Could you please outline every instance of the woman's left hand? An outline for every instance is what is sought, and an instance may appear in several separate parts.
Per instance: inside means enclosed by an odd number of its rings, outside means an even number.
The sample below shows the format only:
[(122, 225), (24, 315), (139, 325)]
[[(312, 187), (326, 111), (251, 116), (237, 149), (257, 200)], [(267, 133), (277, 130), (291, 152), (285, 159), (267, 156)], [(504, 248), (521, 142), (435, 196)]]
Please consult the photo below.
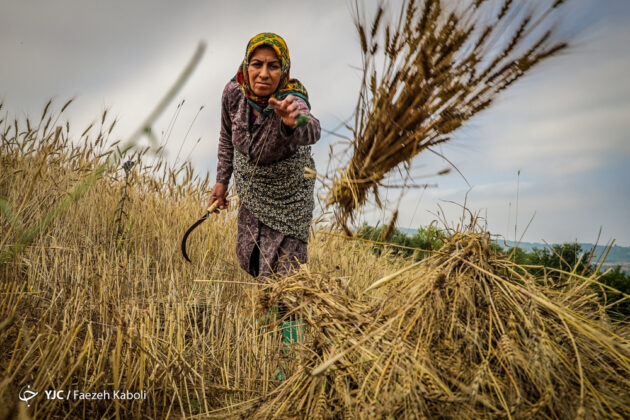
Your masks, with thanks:
[(298, 105), (296, 101), (296, 97), (292, 95), (289, 95), (281, 101), (274, 98), (269, 98), (269, 104), (273, 106), (275, 113), (279, 115), (282, 119), (282, 122), (287, 126), (292, 129), (296, 127), (297, 123), (296, 119), (300, 112)]

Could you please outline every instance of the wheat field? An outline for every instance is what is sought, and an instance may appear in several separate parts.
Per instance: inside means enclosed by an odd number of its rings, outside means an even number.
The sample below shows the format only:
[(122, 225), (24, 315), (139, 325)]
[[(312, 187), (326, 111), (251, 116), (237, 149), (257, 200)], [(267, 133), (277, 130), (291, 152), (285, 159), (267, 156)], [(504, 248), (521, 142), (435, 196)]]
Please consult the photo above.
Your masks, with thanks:
[[(193, 263), (188, 265), (180, 254), (180, 240), (187, 227), (201, 215), (209, 189), (209, 177), (198, 176), (187, 163), (175, 168), (144, 150), (128, 153), (123, 160), (136, 162), (109, 169), (79, 195), (73, 192), (116, 148), (106, 147), (114, 124), (105, 116), (79, 136), (68, 125), (56, 125), (60, 117), (47, 106), (39, 122), (2, 120), (0, 159), (1, 234), (0, 297), (0, 367), (0, 418), (533, 418), (627, 418), (630, 414), (630, 331), (627, 324), (610, 321), (594, 290), (598, 279), (567, 271), (561, 288), (535, 278), (490, 248), (487, 235), (472, 222), (468, 228), (452, 233), (443, 248), (419, 263), (385, 252), (377, 256), (368, 244), (328, 234), (322, 229), (313, 232), (309, 249), (309, 264), (295, 274), (263, 288), (240, 269), (235, 256), (236, 208), (213, 216), (190, 236), (188, 247)], [(305, 323), (304, 338), (286, 351), (277, 319), (265, 316), (274, 301), (280, 301)], [(86, 400), (74, 393), (129, 391), (143, 398)], [(27, 405), (16, 397), (26, 385), (40, 394)], [(67, 390), (68, 399), (45, 398), (44, 390)], [(54, 206), (71, 195), (74, 199), (65, 210)]]
[[(195, 176), (189, 166), (168, 169), (164, 161), (148, 169), (138, 162), (129, 175), (129, 185), (124, 195), (125, 175), (123, 168), (107, 173), (66, 212), (58, 216), (47, 229), (1, 267), (1, 305), (2, 381), (0, 388), (4, 417), (17, 405), (18, 390), (27, 383), (33, 389), (75, 389), (87, 392), (105, 389), (146, 390), (147, 400), (138, 402), (36, 400), (30, 409), (33, 417), (144, 418), (181, 417), (208, 411), (270, 391), (279, 384), (274, 375), (281, 352), (280, 336), (269, 327), (257, 324), (255, 311), (258, 288), (238, 266), (235, 254), (236, 212), (234, 208), (210, 219), (193, 233), (187, 245), (194, 264), (187, 264), (180, 253), (180, 240), (187, 227), (199, 217), (207, 200), (208, 180)], [(105, 159), (109, 127), (107, 121), (72, 140), (70, 127), (45, 125), (50, 115), (46, 113), (37, 124), (2, 121), (0, 197), (11, 205), (16, 224), (6, 217), (1, 218), (2, 253), (5, 257), (22, 233), (48, 214), (51, 208)], [(311, 245), (310, 269), (338, 276), (349, 275), (357, 289), (400, 266), (403, 262), (376, 257), (364, 247), (346, 244), (343, 240), (316, 234)], [(118, 224), (120, 201), (126, 195), (122, 220)], [(141, 152), (127, 158), (135, 162), (144, 158)], [(370, 273), (356, 271), (360, 265)]]

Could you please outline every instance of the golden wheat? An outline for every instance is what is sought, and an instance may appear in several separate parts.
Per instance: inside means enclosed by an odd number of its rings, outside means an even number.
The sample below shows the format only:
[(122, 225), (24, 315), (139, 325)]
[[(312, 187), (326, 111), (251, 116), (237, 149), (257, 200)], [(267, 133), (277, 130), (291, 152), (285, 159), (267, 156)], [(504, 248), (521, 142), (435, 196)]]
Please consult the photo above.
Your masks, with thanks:
[(353, 221), (355, 214), (367, 201), (370, 193), (378, 206), (383, 206), (378, 192), (385, 178), (397, 167), (408, 185), (411, 177), (409, 171), (412, 159), (420, 153), (449, 140), (454, 132), (475, 115), (490, 106), (500, 92), (518, 80), (536, 65), (567, 47), (567, 43), (556, 40), (554, 11), (562, 2), (557, 1), (531, 2), (505, 0), (498, 2), (471, 1), (458, 4), (436, 0), (404, 1), (397, 23), (386, 22), (384, 6), (379, 6), (371, 25), (363, 19), (359, 2), (355, 2), (355, 24), (361, 45), (363, 78), (355, 111), (353, 126), (347, 126), (353, 134), (350, 144), (351, 155), (343, 170), (337, 168), (328, 187), (326, 202), (335, 211), (335, 222), (343, 226)]

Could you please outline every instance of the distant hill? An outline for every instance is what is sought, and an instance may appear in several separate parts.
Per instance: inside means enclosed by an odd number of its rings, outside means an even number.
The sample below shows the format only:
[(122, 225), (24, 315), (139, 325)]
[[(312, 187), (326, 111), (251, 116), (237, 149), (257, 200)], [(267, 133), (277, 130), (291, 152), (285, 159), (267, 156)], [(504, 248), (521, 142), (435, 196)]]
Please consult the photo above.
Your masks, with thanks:
[[(606, 264), (621, 264), (626, 263), (630, 264), (630, 247), (625, 247), (614, 245), (610, 250), (606, 258)], [(547, 245), (543, 243), (520, 242), (519, 247), (525, 251), (530, 252), (535, 248), (542, 249), (547, 247)], [(600, 259), (607, 249), (605, 246), (597, 245), (594, 255), (593, 261), (597, 261)], [(512, 241), (504, 241), (500, 240), (495, 242), (499, 245), (505, 248), (515, 247), (516, 243)], [(591, 243), (578, 243), (584, 252), (590, 252), (595, 245)]]
[[(627, 272), (630, 273), (630, 247), (626, 247), (614, 245), (610, 250), (605, 260), (604, 267), (609, 267), (619, 265)], [(519, 242), (519, 248), (527, 252), (531, 252), (535, 248), (542, 249), (547, 247), (545, 243)], [(607, 248), (601, 245), (598, 245), (594, 254), (593, 262), (598, 262)], [(495, 240), (495, 243), (504, 248), (509, 248), (513, 247), (517, 244), (512, 241)], [(584, 252), (590, 252), (595, 245), (591, 243), (579, 243), (579, 244)], [(417, 229), (403, 228), (397, 228), (402, 232), (408, 235), (413, 235), (417, 233)], [(552, 246), (556, 244), (549, 244)]]

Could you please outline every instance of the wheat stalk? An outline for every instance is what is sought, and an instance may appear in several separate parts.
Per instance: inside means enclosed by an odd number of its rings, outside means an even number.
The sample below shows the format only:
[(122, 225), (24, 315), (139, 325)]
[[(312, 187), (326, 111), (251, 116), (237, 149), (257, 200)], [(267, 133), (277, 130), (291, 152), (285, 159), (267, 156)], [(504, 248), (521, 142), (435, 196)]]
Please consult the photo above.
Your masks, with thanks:
[[(513, 22), (518, 13), (511, 13), (512, 9), (519, 11), (525, 8), (525, 1), (504, 0), (497, 15), (490, 12), (496, 7), (496, 2), (469, 1), (469, 5), (454, 6), (440, 0), (410, 1), (403, 4), (398, 21), (394, 24), (385, 22), (383, 5), (379, 7), (371, 24), (363, 20), (359, 4), (355, 2), (355, 25), (359, 34), (363, 66), (363, 77), (355, 112), (350, 161), (335, 175), (328, 189), (327, 206), (334, 208), (337, 222), (342, 225), (352, 221), (356, 212), (365, 204), (371, 194), (380, 207), (379, 187), (393, 170), (402, 166), (408, 168), (413, 158), (424, 151), (449, 140), (455, 131), (477, 114), (490, 106), (500, 92), (518, 80), (536, 65), (566, 48), (567, 44), (556, 39), (553, 16), (549, 12), (559, 7), (560, 2), (536, 2), (518, 22)], [(501, 38), (510, 42), (501, 44)], [(382, 61), (382, 70), (376, 69)]]

